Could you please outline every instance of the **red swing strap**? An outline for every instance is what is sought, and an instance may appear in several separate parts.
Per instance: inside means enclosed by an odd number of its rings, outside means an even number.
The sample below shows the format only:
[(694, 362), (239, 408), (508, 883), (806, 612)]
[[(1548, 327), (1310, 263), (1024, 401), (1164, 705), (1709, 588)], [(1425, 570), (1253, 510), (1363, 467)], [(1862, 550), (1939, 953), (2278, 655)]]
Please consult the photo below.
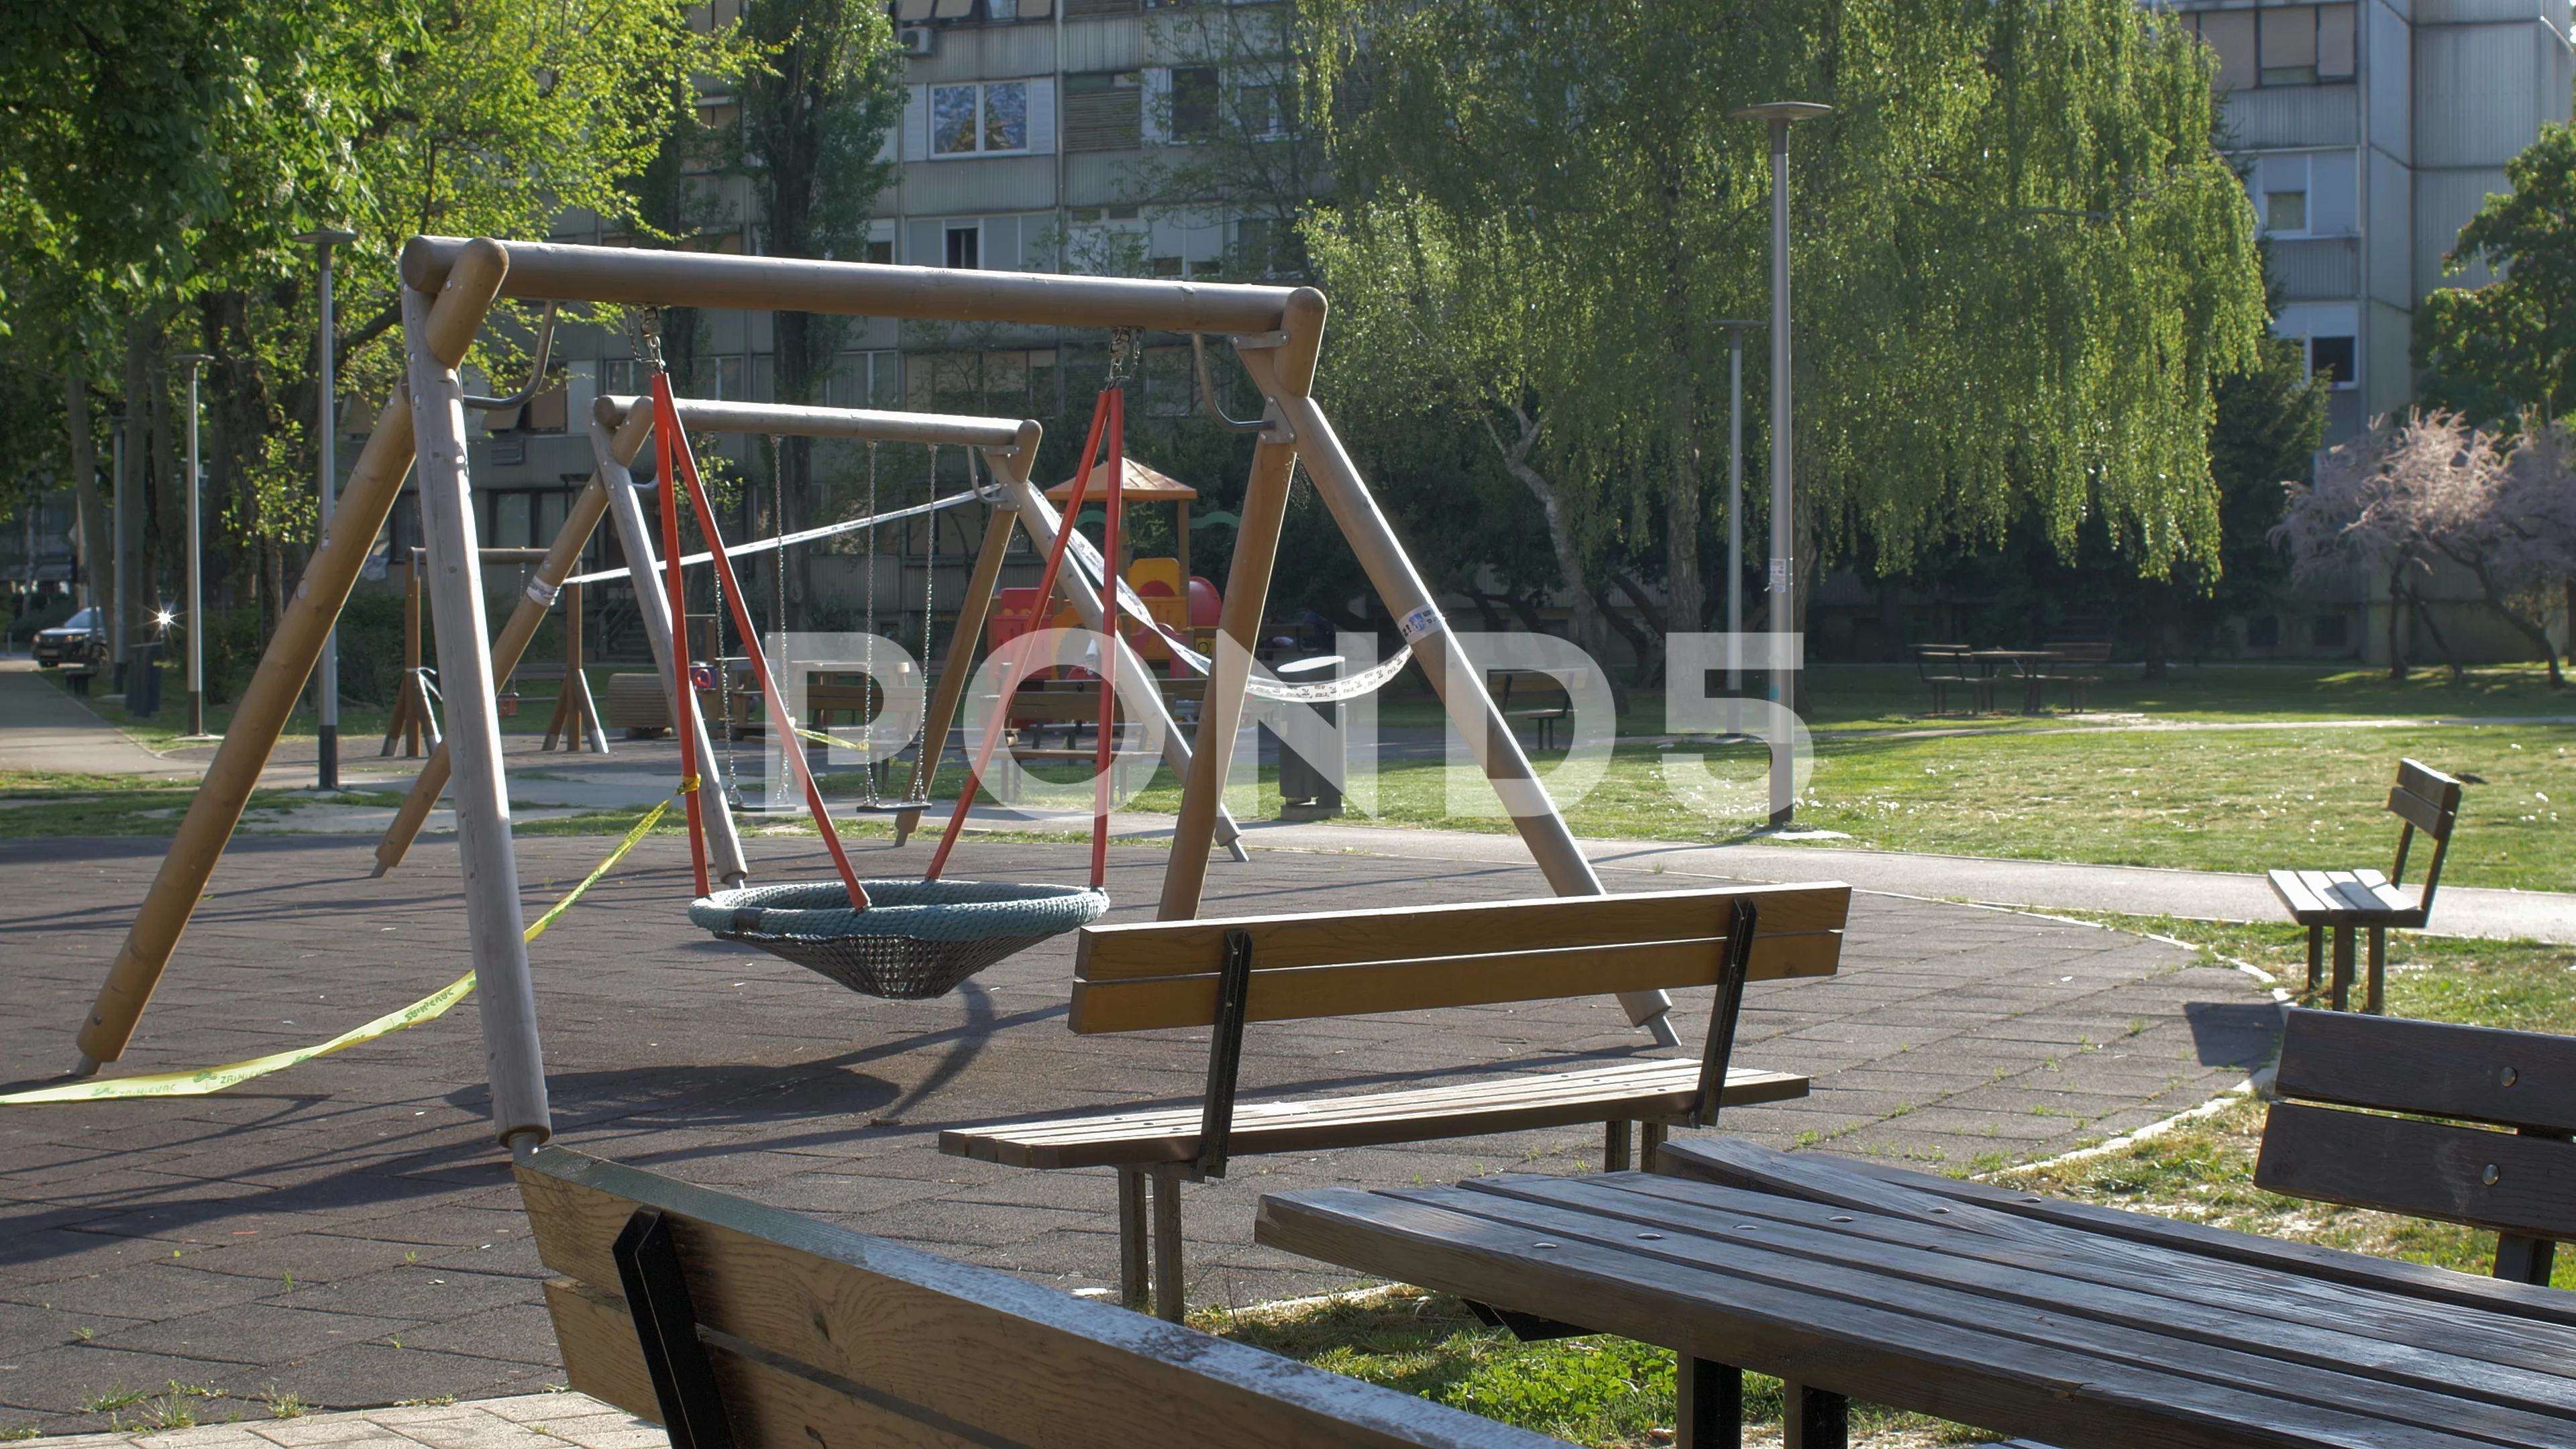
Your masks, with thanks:
[[(770, 728), (776, 732), (781, 756), (803, 787), (808, 807), (847, 890), (853, 909), (865, 910), (871, 904), (845, 852), (810, 769), (803, 746), (768, 663), (704, 489), (690, 444), (680, 425), (667, 374), (657, 373), (652, 380), (656, 433), (679, 469), (665, 484), (666, 533), (676, 540), (675, 487), (685, 484), (718, 577), (764, 697)], [(676, 542), (672, 542), (672, 572), (677, 577)]]
[(661, 398), (668, 387), (665, 378), (655, 375), (657, 475), (661, 482), (661, 527), (666, 589), (672, 630), (673, 726), (679, 739), (682, 768), (681, 793), (684, 800), (696, 892), (702, 897), (711, 893), (701, 805), (700, 763), (696, 755), (697, 696), (693, 677), (694, 667), (686, 615), (672, 440), (677, 428), (662, 426)]
[[(1113, 465), (1108, 484), (1113, 548), (1123, 459), (1118, 438), (1123, 431), (1123, 392), (1113, 366), (1112, 384), (1099, 394), (1081, 457), (1081, 465), (1037, 588), (1031, 634), (1044, 625), (1067, 548), (1091, 484), (1093, 463), (1105, 431), (1110, 435)], [(1024, 671), (1005, 671), (1001, 697), (976, 748), (967, 780), (924, 875), (926, 880), (938, 880), (959, 836), (1008, 719)], [(1096, 784), (1092, 884), (1096, 889), (1105, 882), (1107, 784), (1104, 765), (1102, 779)], [(1103, 741), (1101, 758), (1105, 758), (1114, 680), (1105, 657), (1103, 679)], [(1105, 615), (1103, 621), (1116, 630), (1115, 612)], [(1114, 573), (1114, 553), (1106, 567)], [(1111, 430), (1113, 418), (1121, 425)]]

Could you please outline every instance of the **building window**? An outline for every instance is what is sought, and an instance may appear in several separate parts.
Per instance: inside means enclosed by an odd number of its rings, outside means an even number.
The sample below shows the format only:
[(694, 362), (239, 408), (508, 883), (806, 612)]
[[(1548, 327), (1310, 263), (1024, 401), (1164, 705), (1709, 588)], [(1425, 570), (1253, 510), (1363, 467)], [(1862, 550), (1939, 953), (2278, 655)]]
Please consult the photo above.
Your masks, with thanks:
[(891, 236), (880, 239), (872, 239), (866, 243), (864, 259), (867, 263), (880, 264), (891, 264), (894, 259), (894, 243)]
[(1069, 75), (1065, 78), (1064, 149), (1069, 152), (1133, 149), (1142, 144), (1143, 77), (1137, 72), (1103, 72)]
[(980, 251), (981, 227), (972, 223), (964, 225), (951, 225), (945, 229), (945, 266), (954, 269), (979, 269), (981, 265)]
[(1029, 84), (1023, 81), (930, 86), (931, 153), (936, 156), (1026, 152), (1029, 148)]
[(2291, 191), (2269, 191), (2265, 193), (2264, 223), (2267, 230), (2273, 232), (2305, 232), (2307, 228), (2307, 193), (2303, 190)]
[(2323, 649), (2343, 649), (2349, 647), (2348, 632), (2348, 616), (2341, 613), (2315, 615), (2311, 628), (2312, 647)]
[(1182, 143), (1212, 140), (1218, 134), (1220, 83), (1218, 68), (1210, 66), (1174, 67), (1170, 72), (1171, 140)]
[(636, 359), (606, 359), (602, 364), (603, 390), (608, 396), (638, 396), (643, 392), (647, 378), (646, 371)]
[(2277, 615), (2264, 614), (2249, 617), (2246, 622), (2246, 643), (2249, 648), (2268, 649), (2277, 647), (2279, 643), (2279, 620)]
[(2223, 90), (2347, 81), (2355, 78), (2355, 4), (2334, 3), (2201, 12), (2190, 18), (2200, 38), (2215, 51), (2219, 62), (2217, 85)]
[(2349, 336), (2316, 336), (2308, 339), (2310, 375), (2326, 375), (2331, 387), (2340, 389), (2357, 386), (2356, 354), (2356, 339)]

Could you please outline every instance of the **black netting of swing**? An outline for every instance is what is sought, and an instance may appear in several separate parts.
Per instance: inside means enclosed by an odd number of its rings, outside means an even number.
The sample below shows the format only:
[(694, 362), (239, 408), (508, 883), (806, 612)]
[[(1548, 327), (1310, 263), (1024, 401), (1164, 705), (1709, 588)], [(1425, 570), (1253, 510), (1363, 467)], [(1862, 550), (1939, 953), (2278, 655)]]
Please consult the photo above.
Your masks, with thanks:
[(893, 999), (921, 999), (945, 994), (976, 973), (1020, 950), (1098, 919), (1110, 905), (1105, 891), (1089, 887), (907, 878), (861, 882), (872, 903), (868, 910), (852, 910), (848, 890), (838, 882), (783, 884), (716, 892), (690, 904), (691, 922), (721, 938), (752, 945), (824, 975), (856, 992)]

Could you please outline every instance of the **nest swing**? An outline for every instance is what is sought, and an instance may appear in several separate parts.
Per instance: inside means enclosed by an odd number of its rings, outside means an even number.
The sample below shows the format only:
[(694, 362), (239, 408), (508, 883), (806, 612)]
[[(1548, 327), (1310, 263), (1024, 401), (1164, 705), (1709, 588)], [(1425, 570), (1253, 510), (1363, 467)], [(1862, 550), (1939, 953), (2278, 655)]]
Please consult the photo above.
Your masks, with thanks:
[[(859, 880), (850, 866), (801, 748), (779, 752), (804, 789), (808, 806), (838, 869), (841, 880), (708, 890), (703, 849), (696, 850), (699, 896), (688, 909), (691, 922), (721, 939), (756, 946), (867, 995), (911, 1001), (945, 994), (979, 971), (1025, 948), (1098, 919), (1110, 905), (1104, 889), (1108, 772), (1114, 721), (1114, 679), (1104, 673), (1091, 880), (1089, 887), (945, 880), (940, 878), (999, 738), (1017, 678), (1010, 682), (924, 879)], [(686, 488), (773, 720), (792, 726), (732, 571), (665, 373), (655, 373), (652, 389), (662, 476), (682, 486), (663, 489), (663, 529), (673, 616), (681, 618), (677, 493)], [(1110, 429), (1107, 544), (1114, 558), (1121, 511), (1118, 482), (1123, 409), (1115, 381), (1097, 404), (1074, 507), (1078, 508), (1104, 428)], [(1041, 577), (1040, 597), (1053, 589), (1071, 528), (1061, 531)], [(692, 731), (680, 730), (684, 774), (697, 778)], [(693, 841), (700, 831), (699, 791), (686, 792)], [(687, 678), (687, 636), (675, 633), (680, 678)]]

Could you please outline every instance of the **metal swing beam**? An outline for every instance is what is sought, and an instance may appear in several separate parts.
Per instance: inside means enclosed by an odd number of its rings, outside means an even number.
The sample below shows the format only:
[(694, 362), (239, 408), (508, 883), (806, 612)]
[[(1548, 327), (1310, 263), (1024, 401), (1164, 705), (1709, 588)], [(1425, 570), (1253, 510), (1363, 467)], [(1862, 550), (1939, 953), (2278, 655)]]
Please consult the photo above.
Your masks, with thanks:
[[(1314, 288), (989, 272), (416, 236), (400, 260), (412, 406), (386, 406), (342, 496), (338, 526), (315, 553), (80, 1035), (83, 1072), (121, 1056), (397, 493), (414, 454), (421, 460), (424, 513), (440, 516), (431, 541), (442, 656), (452, 647), (471, 662), (442, 658), (442, 676), (457, 683), (449, 704), (471, 934), (486, 996), (483, 1017), (498, 1137), (526, 1150), (550, 1134), (498, 755), (498, 726), (477, 571), (454, 564), (474, 550), (457, 367), (495, 297), (1107, 328), (1227, 334), (1270, 407), (1250, 478), (1221, 620), (1221, 638), (1185, 794), (1159, 913), (1166, 920), (1195, 916), (1276, 553), (1293, 463), (1302, 463), (1556, 894), (1602, 894), (1602, 884), (1542, 787), (1311, 391), (1328, 305)], [(1660, 992), (1623, 996), (1630, 1018), (1675, 1041)]]

